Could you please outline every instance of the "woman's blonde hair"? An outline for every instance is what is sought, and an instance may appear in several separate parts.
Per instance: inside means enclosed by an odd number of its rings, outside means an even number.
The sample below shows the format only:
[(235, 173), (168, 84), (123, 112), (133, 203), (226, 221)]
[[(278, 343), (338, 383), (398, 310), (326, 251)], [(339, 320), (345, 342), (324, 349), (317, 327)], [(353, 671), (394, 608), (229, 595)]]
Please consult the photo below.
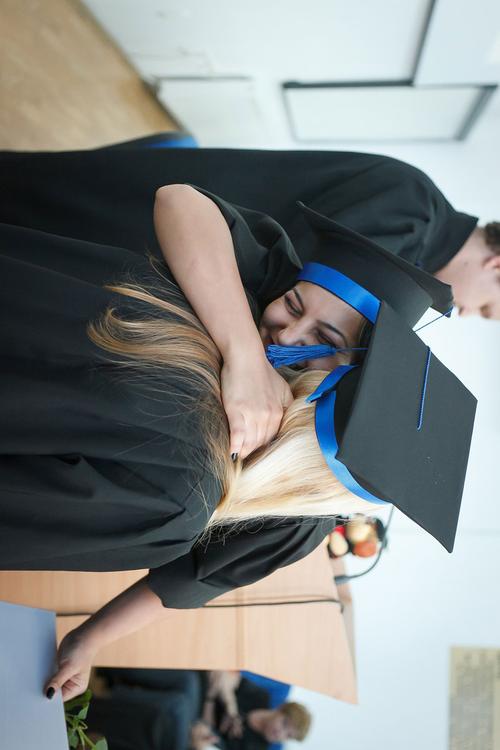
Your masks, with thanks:
[(372, 505), (354, 496), (341, 485), (328, 468), (317, 442), (314, 425), (314, 407), (306, 402), (306, 398), (317, 386), (327, 373), (320, 371), (284, 372), (295, 399), (286, 410), (277, 436), (270, 444), (260, 448), (243, 461), (233, 463), (229, 455), (229, 432), (221, 397), (221, 356), (216, 346), (176, 285), (163, 275), (156, 259), (150, 258), (152, 265), (164, 281), (159, 285), (150, 279), (146, 285), (127, 279), (121, 284), (106, 286), (107, 290), (145, 304), (134, 305), (134, 314), (131, 319), (122, 318), (111, 305), (99, 320), (88, 325), (88, 335), (96, 345), (117, 356), (112, 362), (140, 374), (142, 379), (152, 375), (155, 382), (161, 383), (161, 374), (168, 368), (170, 377), (188, 378), (193, 388), (192, 407), (184, 396), (183, 409), (196, 408), (210, 459), (211, 469), (222, 486), (222, 497), (208, 525), (215, 526), (266, 516), (327, 516), (357, 512), (370, 512)]

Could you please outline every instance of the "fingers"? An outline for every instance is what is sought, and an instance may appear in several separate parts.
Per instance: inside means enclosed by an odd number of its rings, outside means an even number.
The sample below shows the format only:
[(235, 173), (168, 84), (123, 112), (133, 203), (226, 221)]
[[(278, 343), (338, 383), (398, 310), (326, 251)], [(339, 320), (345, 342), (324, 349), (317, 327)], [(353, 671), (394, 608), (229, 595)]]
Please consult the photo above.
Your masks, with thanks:
[(227, 412), (230, 431), (230, 452), (232, 456), (236, 454), (240, 459), (244, 459), (260, 446), (266, 444), (271, 438), (267, 437), (269, 433), (267, 426), (267, 415), (258, 416), (254, 413), (240, 411), (234, 417), (232, 411)]
[(243, 734), (242, 728), (239, 726), (235, 726), (232, 730), (231, 734), (234, 739), (238, 739), (242, 738)]
[(243, 733), (242, 730), (242, 725), (241, 720), (239, 716), (235, 716), (232, 721), (228, 732), (230, 737), (235, 739), (237, 738), (241, 738)]
[(74, 679), (76, 680), (70, 679), (63, 685), (62, 690), (62, 698), (64, 702), (65, 702), (82, 694), (85, 690), (87, 683), (83, 684), (80, 680)]
[(236, 409), (228, 408), (226, 412), (230, 431), (230, 452), (231, 456), (235, 455), (240, 456), (245, 441), (246, 429), (245, 420), (242, 412)]
[(57, 691), (62, 689), (65, 684), (74, 674), (74, 669), (72, 665), (66, 664), (59, 669), (46, 684), (44, 690), (47, 698), (52, 699), (54, 695)]
[(222, 734), (226, 733), (230, 727), (231, 723), (230, 716), (229, 718), (226, 714), (222, 719), (219, 727)]
[(61, 692), (63, 701), (69, 700), (79, 695), (85, 691), (88, 683), (88, 675), (81, 672), (75, 672), (75, 666), (69, 663), (62, 666), (46, 684), (44, 690), (45, 694), (48, 699), (52, 699), (59, 689)]
[(294, 400), (289, 386), (282, 377), (266, 364), (266, 369), (264, 373), (256, 372), (250, 376), (246, 371), (242, 374), (228, 366), (224, 366), (222, 376), (222, 395), (230, 432), (230, 453), (234, 461), (235, 453), (242, 460), (258, 448), (269, 443), (277, 435), (283, 416), (283, 411)]
[[(226, 407), (226, 412), (230, 433), (230, 453), (232, 457), (236, 454), (241, 459), (245, 458), (258, 448), (271, 442), (275, 437), (279, 430), (283, 416), (283, 405), (277, 401), (262, 406), (259, 410), (251, 410), (251, 405), (241, 404), (236, 407), (230, 406)], [(287, 389), (283, 392), (282, 399), (288, 403), (293, 398), (287, 385)]]
[(223, 735), (227, 734), (232, 737), (233, 725), (233, 721), (230, 716), (226, 715), (222, 720), (220, 724), (220, 731)]

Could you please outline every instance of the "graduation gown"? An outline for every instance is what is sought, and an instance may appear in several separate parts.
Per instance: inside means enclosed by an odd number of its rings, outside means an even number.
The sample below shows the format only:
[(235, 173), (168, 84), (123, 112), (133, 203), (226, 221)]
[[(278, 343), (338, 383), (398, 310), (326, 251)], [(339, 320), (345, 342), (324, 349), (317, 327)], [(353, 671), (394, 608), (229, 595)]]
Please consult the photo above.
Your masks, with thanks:
[(152, 204), (156, 189), (165, 184), (189, 182), (208, 190), (235, 204), (268, 214), (278, 221), (289, 234), (303, 262), (309, 257), (305, 221), (296, 207), (297, 200), (367, 236), (389, 250), (432, 273), (443, 267), (463, 245), (477, 224), (477, 218), (455, 210), (429, 178), (413, 166), (386, 156), (346, 152), (241, 150), (233, 149), (140, 149), (115, 147), (96, 151), (29, 153), (1, 152), (0, 220), (86, 240), (142, 250), (145, 242), (158, 251), (152, 223)]
[[(120, 247), (87, 242), (12, 225), (0, 224), (0, 303), (2, 366), (0, 373), (0, 568), (103, 571), (150, 568), (150, 585), (168, 607), (196, 607), (221, 593), (257, 579), (305, 555), (318, 544), (333, 524), (310, 519), (252, 524), (243, 532), (196, 543), (222, 493), (208, 466), (206, 449), (201, 439), (198, 413), (186, 399), (193, 395), (193, 384), (166, 371), (152, 391), (144, 379), (128, 375), (109, 362), (109, 355), (91, 342), (86, 333), (87, 321), (96, 319), (112, 304), (120, 316), (131, 319), (145, 312), (144, 303), (111, 292), (102, 285), (121, 280), (125, 274), (146, 284), (152, 273), (146, 256)], [(290, 242), (274, 221), (250, 212), (246, 218), (227, 203), (217, 201), (227, 219), (244, 273), (248, 254), (261, 262), (251, 264), (247, 281), (255, 295), (264, 295), (275, 275), (292, 273), (296, 262)]]

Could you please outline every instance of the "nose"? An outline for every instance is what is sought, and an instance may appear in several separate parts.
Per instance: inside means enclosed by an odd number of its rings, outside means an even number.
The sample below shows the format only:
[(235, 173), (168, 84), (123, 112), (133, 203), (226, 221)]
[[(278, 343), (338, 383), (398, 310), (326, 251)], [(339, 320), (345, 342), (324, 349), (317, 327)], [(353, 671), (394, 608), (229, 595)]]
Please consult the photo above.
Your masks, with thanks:
[(459, 307), (458, 312), (459, 316), (462, 317), (468, 317), (475, 314), (476, 311), (470, 308), (466, 307)]
[(303, 346), (307, 344), (306, 339), (306, 332), (300, 324), (300, 322), (294, 322), (279, 330), (276, 336), (277, 343), (281, 346)]

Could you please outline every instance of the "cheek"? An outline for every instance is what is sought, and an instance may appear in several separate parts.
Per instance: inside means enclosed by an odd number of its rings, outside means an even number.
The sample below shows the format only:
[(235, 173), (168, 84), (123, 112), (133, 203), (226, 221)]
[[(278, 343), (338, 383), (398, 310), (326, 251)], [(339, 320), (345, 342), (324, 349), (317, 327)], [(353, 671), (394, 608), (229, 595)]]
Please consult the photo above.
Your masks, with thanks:
[(457, 280), (453, 287), (454, 294), (459, 301), (460, 306), (477, 307), (481, 306), (488, 295), (488, 280), (484, 275), (472, 273)]
[(282, 329), (281, 328), (286, 327), (288, 316), (281, 297), (279, 299), (269, 304), (264, 311), (261, 320), (260, 326), (270, 330), (276, 328)]
[(286, 735), (285, 728), (283, 722), (280, 721), (275, 727), (275, 735), (276, 737), (278, 742), (282, 742), (286, 739)]
[(341, 365), (347, 365), (351, 363), (352, 358), (343, 354), (337, 354), (339, 355), (309, 361), (305, 363), (307, 368), (313, 370), (325, 370), (331, 371)]
[(311, 364), (311, 369), (325, 369), (332, 370), (342, 364), (348, 364), (350, 360), (346, 356), (339, 354), (339, 355), (330, 357), (326, 357), (318, 360), (313, 360)]

